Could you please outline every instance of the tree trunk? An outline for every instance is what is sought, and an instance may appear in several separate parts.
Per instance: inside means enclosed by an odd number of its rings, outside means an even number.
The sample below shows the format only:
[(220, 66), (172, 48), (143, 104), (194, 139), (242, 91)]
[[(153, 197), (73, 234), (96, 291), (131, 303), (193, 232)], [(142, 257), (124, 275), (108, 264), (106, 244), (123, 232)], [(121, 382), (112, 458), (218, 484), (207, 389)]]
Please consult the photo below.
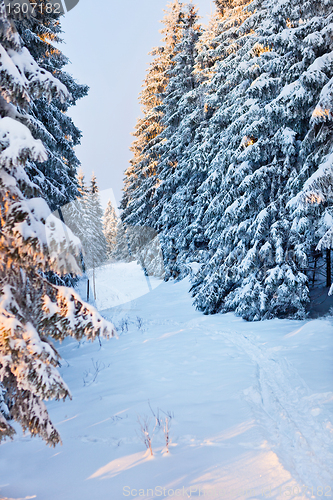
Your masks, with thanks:
[(312, 287), (314, 287), (315, 283), (316, 270), (317, 266), (317, 260), (318, 260), (316, 256), (315, 255), (315, 259), (313, 272), (312, 283)]
[(331, 287), (332, 283), (331, 272), (331, 249), (327, 249), (326, 252), (326, 285), (327, 287)]
[(95, 302), (96, 300), (96, 290), (95, 275), (95, 264), (93, 259), (93, 285), (94, 297)]

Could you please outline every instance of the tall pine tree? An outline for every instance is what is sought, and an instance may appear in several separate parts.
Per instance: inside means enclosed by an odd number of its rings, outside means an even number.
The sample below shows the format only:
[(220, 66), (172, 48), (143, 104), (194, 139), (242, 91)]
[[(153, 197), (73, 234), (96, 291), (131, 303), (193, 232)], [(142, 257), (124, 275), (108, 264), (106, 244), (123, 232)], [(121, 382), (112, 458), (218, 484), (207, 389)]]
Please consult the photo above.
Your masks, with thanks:
[(255, 28), (254, 36), (250, 34), (244, 47), (237, 51), (236, 64), (229, 68), (224, 64), (220, 65), (221, 89), (224, 93), (224, 103), (213, 119), (218, 121), (223, 130), (219, 143), (220, 153), (214, 161), (220, 174), (219, 192), (206, 212), (212, 254), (211, 261), (203, 269), (194, 287), (197, 306), (206, 312), (234, 310), (248, 320), (289, 316), (304, 317), (308, 299), (308, 244), (307, 237), (312, 231), (310, 218), (290, 217), (287, 207), (306, 157), (303, 151), (311, 125), (310, 120), (322, 89), (331, 73), (329, 36), (325, 38), (333, 10), (324, 2), (300, 5), (293, 1), (272, 6), (256, 1), (249, 7), (254, 13), (244, 24)]
[(80, 239), (83, 249), (84, 266), (86, 270), (97, 267), (105, 262), (107, 249), (105, 236), (103, 230), (103, 211), (99, 195), (96, 176), (93, 173), (90, 186), (86, 185), (84, 173), (80, 171), (77, 179), (79, 195), (75, 201), (62, 208), (65, 223), (69, 226), (73, 233)]
[(50, 270), (59, 273), (80, 272), (75, 257), (79, 252), (79, 242), (69, 230), (65, 230), (61, 222), (52, 215), (36, 184), (32, 183), (24, 169), (28, 161), (42, 162), (47, 159), (46, 149), (40, 140), (34, 138), (26, 125), (22, 124), (22, 114), (30, 112), (29, 106), (37, 96), (62, 101), (68, 100), (68, 92), (65, 86), (51, 73), (38, 66), (7, 17), (4, 2), (0, 1), (0, 56), (1, 60), (0, 81), (1, 93), (7, 100), (0, 102), (1, 115), (0, 122), (0, 220), (1, 224), (0, 245), (0, 441), (15, 433), (10, 421), (14, 420), (33, 435), (39, 435), (48, 443), (54, 445), (61, 440), (49, 417), (43, 400), (70, 398), (70, 392), (57, 370), (60, 357), (52, 342), (70, 336), (79, 339), (85, 336), (91, 339), (98, 335), (110, 336), (115, 334), (112, 325), (103, 320), (98, 313), (83, 302), (73, 289), (53, 285), (44, 277)]
[(90, 188), (88, 192), (87, 203), (88, 215), (91, 237), (88, 242), (87, 253), (87, 261), (88, 267), (98, 267), (106, 261), (106, 241), (103, 229), (103, 215), (104, 215), (101, 203), (97, 181), (95, 174), (93, 174), (91, 179)]
[(119, 219), (113, 206), (110, 199), (104, 214), (103, 226), (103, 230), (106, 241), (107, 249), (107, 256), (110, 260), (115, 253), (117, 241), (117, 236)]
[(47, 150), (48, 159), (42, 163), (29, 161), (26, 170), (32, 181), (40, 187), (42, 195), (51, 209), (53, 211), (74, 200), (78, 194), (76, 178), (80, 163), (73, 148), (80, 143), (81, 133), (67, 114), (69, 107), (73, 105), (88, 92), (88, 87), (77, 83), (71, 75), (64, 71), (64, 67), (69, 61), (55, 45), (61, 42), (61, 34), (60, 15), (53, 12), (49, 13), (45, 7), (47, 0), (37, 0), (36, 4), (35, 15), (15, 20), (15, 24), (24, 44), (41, 68), (51, 73), (62, 82), (68, 91), (66, 99), (60, 101), (56, 96), (49, 102), (44, 95), (37, 95), (33, 101), (27, 118), (33, 126), (33, 136), (42, 140)]
[(128, 225), (145, 225), (153, 205), (152, 198), (159, 181), (157, 175), (159, 156), (155, 148), (161, 140), (161, 133), (164, 127), (162, 123), (163, 113), (161, 107), (163, 96), (169, 81), (169, 71), (174, 65), (175, 48), (179, 40), (183, 15), (182, 9), (183, 4), (177, 0), (173, 0), (169, 5), (163, 20), (164, 28), (161, 32), (164, 36), (163, 40), (164, 45), (153, 50), (151, 54), (154, 58), (148, 71), (140, 101), (142, 105), (143, 117), (138, 120), (134, 134), (136, 138), (131, 149), (133, 153), (131, 165), (125, 172), (124, 194), (120, 206), (123, 210), (122, 218)]
[(162, 140), (156, 148), (159, 158), (157, 170), (159, 182), (153, 197), (154, 207), (148, 218), (148, 224), (159, 231), (164, 255), (168, 271), (166, 276), (179, 276), (181, 272), (181, 255), (189, 253), (189, 248), (196, 249), (198, 231), (192, 231), (191, 222), (191, 202), (197, 185), (200, 184), (201, 172), (194, 167), (193, 156), (193, 144), (196, 130), (202, 119), (202, 97), (194, 73), (195, 59), (197, 54), (196, 47), (201, 31), (196, 8), (191, 4), (184, 4), (181, 8), (183, 13), (179, 43), (175, 47), (174, 65), (169, 71), (169, 82), (164, 94), (162, 106), (164, 129), (160, 136)]

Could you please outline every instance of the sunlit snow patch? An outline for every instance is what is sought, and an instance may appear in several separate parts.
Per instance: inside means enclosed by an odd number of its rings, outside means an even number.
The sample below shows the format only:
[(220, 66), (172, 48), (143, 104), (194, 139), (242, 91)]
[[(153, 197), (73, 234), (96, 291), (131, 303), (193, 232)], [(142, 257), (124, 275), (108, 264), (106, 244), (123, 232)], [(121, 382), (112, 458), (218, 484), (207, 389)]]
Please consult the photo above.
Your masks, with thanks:
[[(112, 188), (101, 192), (91, 193), (82, 189), (83, 196), (60, 208), (50, 215), (47, 222), (49, 251), (54, 261), (56, 252), (62, 252), (63, 270), (65, 266), (65, 260), (71, 263), (70, 269), (72, 273), (76, 263), (81, 271), (80, 280), (73, 283), (84, 300), (91, 302), (100, 310), (104, 310), (124, 304), (149, 293), (161, 283), (165, 275), (163, 256), (159, 237), (156, 231), (149, 227), (125, 225), (121, 220), (116, 206)], [(53, 245), (54, 233), (61, 237), (62, 244), (61, 249)]]
[[(163, 280), (150, 276), (145, 276), (143, 269), (137, 261), (128, 263), (124, 262), (118, 262), (107, 264), (96, 269), (95, 274), (96, 298), (96, 307), (100, 311), (124, 304), (140, 297), (148, 293), (159, 286)], [(88, 273), (91, 283), (93, 278), (91, 269)]]

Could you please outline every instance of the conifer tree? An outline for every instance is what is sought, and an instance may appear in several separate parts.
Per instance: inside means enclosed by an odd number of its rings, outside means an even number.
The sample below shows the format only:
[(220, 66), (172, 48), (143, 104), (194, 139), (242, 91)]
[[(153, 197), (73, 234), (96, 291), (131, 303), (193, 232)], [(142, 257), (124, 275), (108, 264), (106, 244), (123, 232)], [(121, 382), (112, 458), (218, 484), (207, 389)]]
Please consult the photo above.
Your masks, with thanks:
[[(177, 276), (181, 273), (180, 264), (180, 255), (185, 251), (188, 255), (189, 243), (186, 237), (191, 230), (190, 200), (195, 192), (195, 186), (200, 185), (201, 173), (193, 169), (193, 144), (196, 130), (202, 119), (202, 96), (198, 88), (194, 72), (195, 60), (197, 53), (195, 48), (201, 33), (196, 7), (191, 4), (181, 6), (183, 14), (179, 42), (175, 47), (174, 65), (169, 71), (169, 82), (164, 94), (162, 107), (163, 115), (162, 123), (165, 127), (160, 136), (162, 140), (156, 148), (159, 156), (158, 173), (159, 183), (153, 198), (155, 207), (149, 215), (148, 224), (161, 232), (161, 239), (166, 263), (172, 263), (169, 270), (170, 275)], [(174, 254), (175, 246), (178, 250), (176, 267), (173, 259), (168, 257)], [(195, 237), (193, 233), (189, 239), (193, 248)]]
[(307, 235), (313, 242), (313, 229), (311, 217), (290, 217), (286, 207), (298, 182), (303, 162), (307, 163), (305, 150), (311, 117), (316, 107), (321, 90), (331, 76), (329, 39), (326, 35), (333, 9), (326, 2), (316, 2), (316, 6), (309, 3), (301, 4), (292, 0), (287, 3), (279, 3), (273, 6), (257, 1), (252, 3), (249, 8), (253, 13), (243, 24), (256, 30), (254, 34), (250, 33), (244, 47), (237, 50), (234, 63), (228, 66), (228, 60), (220, 65), (220, 86), (219, 95), (223, 97), (224, 103), (211, 120), (218, 123), (222, 130), (219, 142), (220, 153), (214, 160), (216, 167), (210, 176), (214, 180), (219, 177), (218, 189), (205, 214), (212, 258), (203, 269), (194, 286), (197, 306), (206, 312), (234, 310), (248, 320), (289, 316), (303, 317), (308, 300), (307, 271)]
[(107, 255), (108, 259), (112, 258), (115, 252), (117, 241), (117, 231), (119, 219), (113, 206), (110, 199), (107, 206), (105, 211), (104, 218), (103, 229), (107, 247)]
[(113, 257), (116, 261), (125, 262), (130, 262), (135, 260), (132, 254), (129, 240), (129, 236), (126, 230), (125, 224), (124, 224), (121, 219), (118, 222), (116, 232), (116, 245)]
[[(217, 107), (216, 90), (217, 82), (211, 82), (217, 70), (215, 66), (225, 57), (230, 56), (235, 48), (237, 39), (245, 38), (242, 33), (237, 35), (237, 26), (250, 14), (244, 13), (244, 2), (230, 2), (222, 14), (219, 9), (213, 16), (208, 29), (199, 38), (197, 20), (189, 15), (190, 25), (186, 28), (184, 23), (182, 35), (184, 40), (179, 46), (181, 52), (175, 59), (182, 58), (188, 62), (183, 69), (180, 64), (174, 71), (175, 75), (170, 82), (185, 81), (191, 76), (193, 88), (188, 90), (183, 83), (183, 95), (176, 105), (182, 117), (180, 122), (173, 132), (170, 126), (160, 136), (169, 135), (168, 141), (163, 144), (165, 152), (161, 159), (164, 168), (160, 176), (163, 181), (157, 191), (157, 195), (162, 192), (161, 214), (158, 229), (162, 231), (163, 252), (166, 257), (167, 275), (183, 277), (191, 268), (186, 264), (195, 261), (206, 261), (208, 240), (203, 223), (203, 215), (209, 202), (204, 193), (200, 193), (200, 189), (209, 174), (208, 167), (214, 153), (218, 153), (219, 149), (216, 136), (221, 132), (218, 127), (208, 129), (209, 119)], [(173, 169), (169, 167), (175, 154), (177, 158), (177, 166)], [(164, 107), (168, 109), (168, 96), (164, 100)], [(189, 14), (194, 13), (193, 6), (189, 5)], [(173, 117), (171, 106), (168, 113)]]
[(48, 159), (42, 163), (30, 161), (27, 163), (26, 170), (32, 181), (40, 187), (41, 194), (47, 202), (52, 211), (60, 208), (76, 198), (78, 194), (76, 176), (80, 163), (73, 148), (80, 143), (81, 133), (67, 114), (69, 107), (73, 105), (88, 92), (88, 87), (77, 83), (63, 68), (68, 62), (68, 58), (53, 44), (61, 42), (61, 34), (60, 15), (53, 12), (48, 13), (49, 9), (39, 7), (43, 4), (47, 4), (47, 0), (37, 0), (36, 4), (35, 15), (14, 20), (15, 24), (24, 44), (41, 68), (51, 73), (62, 82), (68, 91), (66, 99), (60, 100), (55, 97), (51, 102), (47, 101), (44, 95), (38, 95), (33, 98), (28, 115), (23, 118), (29, 121), (34, 137), (42, 140), (47, 150)]
[[(333, 136), (331, 130), (332, 125), (333, 87), (333, 77), (331, 77), (322, 89), (316, 106), (313, 111), (310, 123), (310, 128), (303, 142), (300, 154), (303, 160), (302, 167), (292, 186), (292, 192), (297, 195), (289, 201), (289, 205), (293, 221), (291, 233), (295, 247), (301, 249), (306, 255), (308, 262), (308, 278), (311, 286), (318, 285), (331, 287), (332, 280), (331, 257), (333, 230), (333, 177), (332, 173), (333, 153)], [(326, 267), (326, 272), (321, 277), (318, 271), (320, 267)]]
[(90, 226), (90, 222), (87, 204), (88, 193), (88, 189), (85, 183), (84, 173), (80, 170), (78, 174), (76, 184), (77, 182), (79, 196), (74, 200), (61, 208), (61, 212), (57, 211), (55, 213), (60, 219), (62, 218), (64, 223), (68, 226), (75, 236), (80, 240), (82, 247), (82, 260), (83, 262), (82, 267), (85, 272), (86, 269), (85, 254), (87, 250), (88, 242), (91, 237)]
[(7, 99), (0, 102), (0, 220), (1, 224), (0, 245), (0, 441), (15, 434), (10, 421), (15, 420), (26, 431), (42, 437), (47, 443), (54, 445), (61, 440), (49, 417), (43, 400), (70, 398), (70, 392), (57, 370), (60, 357), (51, 340), (63, 340), (67, 335), (79, 339), (85, 336), (93, 340), (97, 335), (114, 336), (114, 328), (94, 310), (83, 302), (73, 289), (53, 285), (44, 276), (50, 271), (61, 274), (79, 271), (76, 259), (80, 246), (78, 241), (69, 230), (65, 230), (63, 224), (52, 215), (36, 184), (32, 183), (24, 169), (28, 161), (41, 163), (47, 159), (46, 149), (40, 140), (34, 138), (27, 126), (22, 123), (22, 116), (30, 112), (29, 105), (37, 97), (66, 101), (69, 97), (67, 88), (51, 73), (38, 66), (7, 17), (4, 1), (0, 1), (0, 56), (1, 60), (0, 79), (1, 95)]
[(85, 184), (85, 177), (82, 171), (80, 171), (77, 179), (79, 196), (75, 201), (67, 205), (63, 210), (65, 222), (80, 240), (82, 244), (84, 256), (85, 269), (95, 268), (105, 262), (106, 256), (106, 242), (103, 230), (103, 210), (101, 204), (96, 177), (93, 173), (90, 188)]
[(159, 181), (157, 175), (157, 169), (159, 157), (155, 150), (161, 139), (160, 135), (163, 129), (162, 121), (163, 113), (160, 107), (169, 79), (169, 71), (174, 65), (173, 59), (176, 54), (175, 49), (179, 39), (183, 14), (182, 10), (183, 4), (177, 0), (173, 0), (169, 5), (163, 20), (164, 28), (161, 32), (164, 36), (163, 40), (164, 45), (153, 50), (151, 54), (154, 58), (150, 66), (146, 79), (144, 83), (140, 101), (142, 105), (143, 117), (138, 120), (134, 134), (136, 138), (131, 149), (133, 153), (131, 165), (125, 172), (124, 194), (120, 206), (123, 210), (122, 218), (128, 225), (145, 224), (152, 207), (152, 198)]
[[(56, 210), (54, 213), (59, 219), (63, 221), (76, 237), (80, 240), (82, 247), (80, 258), (82, 271), (85, 272), (86, 270), (84, 255), (85, 250), (84, 245), (88, 226), (87, 225), (88, 222), (86, 212), (84, 200), (86, 195), (86, 187), (84, 184), (84, 175), (80, 170), (77, 180), (78, 192), (80, 196), (64, 206), (60, 210)], [(73, 284), (73, 277), (70, 278)]]
[[(65, 85), (69, 92), (66, 99), (61, 101), (54, 96), (51, 102), (46, 101), (44, 95), (36, 95), (32, 100), (28, 114), (21, 114), (18, 119), (31, 129), (34, 137), (41, 139), (46, 148), (48, 157), (44, 163), (28, 161), (25, 169), (32, 181), (39, 186), (41, 195), (47, 202), (52, 211), (57, 210), (75, 199), (78, 194), (76, 178), (77, 170), (80, 163), (75, 154), (74, 147), (80, 143), (81, 133), (73, 123), (71, 118), (66, 113), (69, 107), (75, 104), (77, 100), (86, 95), (88, 90), (87, 86), (78, 84), (69, 73), (64, 72), (63, 68), (69, 61), (54, 44), (61, 42), (60, 14), (52, 13), (47, 7), (47, 0), (37, 0), (34, 4), (34, 15), (21, 15), (13, 20), (24, 44), (41, 68), (52, 73)], [(75, 280), (71, 275), (61, 277), (53, 273), (48, 273), (48, 279), (57, 284), (72, 286)]]
[(90, 186), (86, 203), (87, 205), (90, 232), (91, 236), (87, 242), (88, 243), (87, 250), (87, 261), (88, 267), (97, 267), (105, 262), (106, 258), (106, 241), (103, 229), (103, 211), (99, 194), (99, 191), (95, 174), (93, 174), (91, 180)]

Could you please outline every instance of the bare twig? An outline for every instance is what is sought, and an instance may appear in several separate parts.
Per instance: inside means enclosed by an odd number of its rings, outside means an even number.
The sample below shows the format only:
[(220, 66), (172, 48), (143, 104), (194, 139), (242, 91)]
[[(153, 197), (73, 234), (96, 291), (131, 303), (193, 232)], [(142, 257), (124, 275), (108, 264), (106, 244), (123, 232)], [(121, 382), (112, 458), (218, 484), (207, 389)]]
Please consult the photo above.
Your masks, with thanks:
[(98, 375), (101, 371), (105, 369), (105, 364), (99, 361), (95, 362), (93, 358), (92, 357), (93, 372), (89, 371), (91, 370), (85, 370), (83, 378), (83, 382), (84, 386), (89, 386), (96, 381)]
[(140, 438), (145, 445), (148, 451), (149, 449), (152, 457), (153, 456), (152, 445), (152, 439), (155, 428), (154, 429), (151, 437), (150, 432), (150, 419), (146, 416), (140, 417), (142, 416), (138, 416), (138, 422), (140, 426), (141, 433)]
[(123, 334), (124, 331), (128, 332), (129, 326), (129, 321), (128, 317), (126, 317), (122, 319), (120, 323), (120, 329)]
[(136, 320), (138, 330), (141, 330), (143, 326), (143, 319), (138, 316), (137, 315)]
[(167, 454), (169, 452), (170, 434), (169, 436), (170, 428), (170, 421), (168, 417), (165, 417), (163, 428), (165, 438)]
[(151, 411), (154, 417), (156, 422), (155, 427), (161, 428), (160, 427), (162, 426), (162, 422), (159, 415), (159, 408), (157, 408), (157, 413), (156, 415), (152, 408), (149, 400), (148, 399), (148, 404)]

